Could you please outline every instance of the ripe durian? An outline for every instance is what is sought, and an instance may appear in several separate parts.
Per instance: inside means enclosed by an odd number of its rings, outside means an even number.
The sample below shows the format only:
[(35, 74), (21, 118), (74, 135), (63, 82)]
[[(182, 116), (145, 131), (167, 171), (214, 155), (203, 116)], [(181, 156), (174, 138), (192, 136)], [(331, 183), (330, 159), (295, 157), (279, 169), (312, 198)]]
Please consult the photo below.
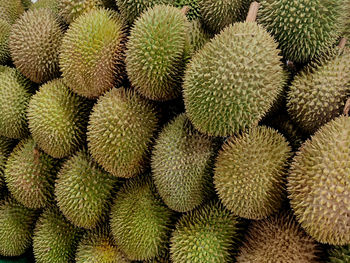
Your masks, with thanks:
[(122, 20), (115, 12), (102, 9), (94, 10), (79, 17), (75, 22), (71, 24), (63, 39), (61, 48), (60, 59), (60, 66), (63, 76), (64, 81), (68, 87), (80, 95), (90, 98), (96, 98), (122, 81), (123, 77), (124, 37), (125, 39), (124, 25)]
[(343, 246), (335, 246), (328, 250), (329, 258), (329, 263), (349, 263), (350, 261), (350, 245), (347, 245)]
[(32, 84), (26, 78), (22, 76), (17, 69), (2, 66), (0, 72), (0, 135), (5, 136), (10, 138), (19, 139), (25, 137), (28, 133), (28, 129), (26, 113), (27, 108), (30, 100), (35, 90)]
[(9, 23), (5, 20), (0, 18), (0, 65), (5, 64), (8, 60), (10, 57), (10, 53), (8, 45), (8, 40), (10, 33), (11, 27)]
[(203, 0), (175, 0), (172, 4), (176, 7), (180, 8), (187, 7), (190, 9), (186, 12), (186, 17), (190, 20), (194, 20), (199, 18), (200, 16), (199, 3)]
[(0, 198), (2, 198), (3, 190), (4, 185), (5, 187), (4, 175), (4, 171), (7, 160), (8, 157), (12, 150), (15, 143), (15, 140), (5, 137), (0, 135)]
[(147, 98), (161, 101), (173, 99), (177, 97), (181, 94), (181, 77), (184, 67), (183, 59), (187, 36), (186, 30), (188, 30), (187, 25), (188, 22), (185, 15), (180, 9), (167, 5), (158, 5), (149, 9), (137, 19), (131, 31), (127, 45), (126, 58), (126, 68), (129, 79), (134, 88), (141, 94)]
[(144, 175), (139, 177), (131, 179), (125, 183), (117, 194), (111, 211), (110, 220), (110, 224), (113, 236), (117, 245), (126, 255), (130, 260), (146, 260), (151, 259), (161, 254), (166, 247), (169, 239), (174, 213), (161, 200), (156, 191), (154, 184), (149, 175)]
[(179, 212), (184, 212), (189, 211), (201, 204), (210, 191), (211, 181), (210, 166), (213, 153), (213, 143), (211, 139), (201, 134), (193, 128), (185, 114), (181, 114), (164, 127), (157, 140), (152, 155), (152, 174), (155, 184), (160, 195), (167, 206), (172, 209)]
[(76, 249), (82, 235), (83, 231), (70, 224), (58, 210), (56, 207), (49, 207), (41, 215), (34, 229), (33, 248), (36, 263), (73, 263)]
[(238, 218), (235, 217), (218, 202), (211, 202), (183, 215), (177, 223), (176, 228), (172, 234), (170, 251), (171, 255), (171, 261), (174, 263), (189, 263), (194, 262), (199, 263), (216, 262), (220, 263), (231, 262), (232, 257), (231, 252), (235, 248), (238, 235), (238, 231), (240, 228)]
[(57, 204), (60, 210), (65, 216), (69, 220), (76, 226), (91, 229), (95, 227), (99, 222), (107, 216), (108, 211), (113, 192), (113, 188), (116, 182), (116, 178), (104, 171), (93, 162), (85, 150), (81, 150), (67, 160), (64, 164), (59, 172), (55, 185), (55, 193)]
[(320, 258), (318, 256), (320, 249), (315, 241), (304, 232), (291, 215), (281, 212), (266, 219), (252, 222), (248, 229), (246, 238), (237, 257), (237, 263), (249, 263), (253, 262), (266, 263), (292, 263), (296, 262), (301, 263), (313, 263), (320, 262)]
[(37, 148), (36, 144), (32, 138), (25, 138), (15, 148), (8, 158), (4, 174), (5, 174), (5, 180), (8, 188), (14, 198), (24, 206), (35, 209), (44, 207), (53, 200), (54, 181), (58, 168), (59, 162)]
[(32, 235), (35, 221), (38, 215), (37, 211), (27, 208), (21, 205), (11, 198), (6, 198), (0, 202), (0, 255), (5, 256), (17, 256), (21, 255), (30, 247), (32, 239)]
[(302, 146), (297, 154), (294, 158), (288, 177), (288, 189), (291, 206), (298, 220), (307, 233), (319, 242), (334, 245), (344, 245), (350, 243), (350, 212), (349, 208), (350, 200), (350, 177), (348, 168), (350, 164), (350, 118), (346, 116), (341, 116), (331, 121), (318, 130), (311, 139), (307, 140)]
[(24, 13), (24, 8), (22, 4), (21, 0), (1, 0), (0, 3), (0, 19), (4, 19), (6, 21), (11, 25)]
[(89, 150), (93, 158), (107, 171), (115, 176), (129, 178), (139, 174), (144, 170), (144, 166), (150, 144), (157, 127), (158, 119), (155, 112), (155, 109), (152, 104), (138, 96), (134, 91), (126, 90), (123, 88), (116, 89), (114, 88), (100, 97), (94, 107), (90, 117), (87, 136)]
[(41, 86), (39, 91), (33, 96), (29, 104), (28, 111), (29, 128), (34, 140), (43, 151), (55, 158), (62, 158), (70, 155), (82, 144), (85, 138), (85, 132), (88, 120), (88, 116), (91, 108), (90, 102), (74, 93), (67, 87), (63, 83), (62, 79), (56, 79)]

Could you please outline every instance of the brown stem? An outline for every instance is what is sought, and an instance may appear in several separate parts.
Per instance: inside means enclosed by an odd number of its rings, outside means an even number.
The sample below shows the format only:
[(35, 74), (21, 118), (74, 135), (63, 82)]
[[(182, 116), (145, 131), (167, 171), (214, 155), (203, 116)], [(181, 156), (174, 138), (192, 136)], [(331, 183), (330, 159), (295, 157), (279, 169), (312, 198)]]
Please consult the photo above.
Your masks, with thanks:
[(350, 98), (348, 98), (345, 104), (343, 112), (344, 115), (348, 115), (350, 110)]
[(257, 2), (252, 2), (250, 6), (248, 14), (246, 20), (246, 22), (255, 22), (257, 17), (259, 6), (260, 8), (260, 4)]
[(189, 6), (183, 6), (181, 10), (181, 11), (184, 15), (188, 15), (186, 14), (188, 13), (190, 9)]
[(340, 49), (344, 49), (345, 46), (347, 42), (347, 38), (343, 37), (344, 38), (341, 38), (339, 43), (338, 46)]

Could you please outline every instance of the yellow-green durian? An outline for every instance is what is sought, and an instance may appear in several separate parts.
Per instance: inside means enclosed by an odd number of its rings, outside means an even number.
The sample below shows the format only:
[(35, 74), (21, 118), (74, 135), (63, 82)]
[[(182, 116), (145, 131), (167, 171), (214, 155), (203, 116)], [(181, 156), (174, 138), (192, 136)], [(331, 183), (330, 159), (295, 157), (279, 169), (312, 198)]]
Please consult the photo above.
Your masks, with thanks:
[(11, 25), (24, 13), (24, 8), (22, 3), (21, 0), (1, 0), (0, 3), (0, 19), (4, 19), (5, 20)]
[(11, 25), (5, 20), (0, 18), (0, 65), (2, 65), (6, 63), (9, 60), (10, 56), (10, 51), (8, 45), (8, 41), (10, 34), (11, 29)]
[(327, 262), (332, 263), (349, 263), (350, 261), (350, 245), (347, 245), (343, 246), (334, 246), (329, 249), (328, 248), (329, 261)]
[(61, 0), (59, 1), (59, 5), (60, 15), (62, 16), (66, 23), (70, 24), (74, 21), (80, 16), (93, 10), (100, 9), (98, 8), (103, 8), (104, 6), (103, 0)]

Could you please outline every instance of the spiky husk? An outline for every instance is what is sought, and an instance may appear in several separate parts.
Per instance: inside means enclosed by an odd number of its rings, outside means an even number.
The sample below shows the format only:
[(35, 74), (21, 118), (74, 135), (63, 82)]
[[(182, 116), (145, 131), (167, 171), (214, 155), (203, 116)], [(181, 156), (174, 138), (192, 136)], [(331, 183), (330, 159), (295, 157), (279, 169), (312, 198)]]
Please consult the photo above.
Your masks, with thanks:
[(16, 141), (14, 140), (0, 135), (0, 200), (2, 197), (2, 195), (5, 191), (3, 189), (5, 186), (4, 175), (4, 171), (7, 160), (8, 157), (11, 152)]
[(11, 26), (10, 25), (6, 20), (0, 18), (0, 63), (1, 65), (6, 63), (9, 59), (10, 57), (10, 53), (8, 45), (8, 39), (10, 35)]
[(346, 245), (344, 246), (337, 246), (333, 247), (328, 250), (329, 258), (329, 263), (346, 263), (350, 262), (350, 245)]
[(29, 9), (32, 10), (34, 9), (47, 8), (54, 14), (58, 17), (60, 22), (64, 23), (62, 20), (62, 18), (59, 13), (60, 9), (59, 8), (59, 0), (37, 0), (36, 2), (31, 5)]
[(19, 18), (24, 12), (24, 8), (22, 4), (21, 0), (3, 0), (1, 1), (0, 2), (0, 19), (4, 19), (6, 21), (11, 25), (15, 22), (15, 20)]
[(74, 93), (67, 87), (63, 83), (62, 79), (56, 79), (41, 86), (39, 91), (33, 96), (29, 104), (28, 111), (29, 128), (34, 140), (38, 145), (45, 152), (55, 158), (61, 158), (71, 155), (84, 141), (86, 128), (91, 107), (90, 102)]
[(157, 127), (158, 120), (153, 105), (140, 97), (134, 91), (126, 90), (123, 88), (115, 89), (115, 88), (100, 97), (91, 114), (88, 129), (87, 137), (89, 150), (92, 156), (105, 170), (118, 177), (122, 177), (129, 178), (141, 173), (143, 170), (149, 147)]
[(328, 123), (318, 130), (312, 138), (304, 143), (295, 157), (294, 157), (288, 178), (288, 189), (291, 206), (293, 209), (298, 220), (307, 233), (320, 242), (335, 245), (342, 245), (350, 243), (350, 212), (349, 208), (350, 198), (350, 177), (348, 169), (350, 162), (350, 118), (346, 116), (341, 116)]
[(188, 22), (184, 14), (178, 9), (174, 7), (166, 5), (158, 5), (149, 9), (137, 20), (132, 28), (127, 46), (126, 59), (126, 67), (128, 76), (132, 84), (138, 92), (149, 99), (162, 101), (177, 98), (181, 93), (181, 76), (184, 69), (183, 57), (185, 49), (187, 24)]
[(163, 202), (157, 193), (154, 185), (149, 175), (145, 175), (128, 180), (117, 194), (111, 211), (110, 222), (112, 233), (116, 243), (120, 249), (124, 252), (129, 259), (134, 260), (144, 260), (151, 259), (161, 254), (166, 247), (169, 239), (171, 228), (173, 213)]
[(283, 71), (277, 46), (272, 37), (260, 26), (255, 23), (237, 23), (225, 29), (211, 40), (198, 52), (193, 57), (187, 68), (184, 81), (184, 98), (187, 115), (196, 128), (203, 133), (216, 136), (224, 136), (231, 135), (243, 129), (256, 125), (268, 110), (282, 89), (285, 81), (286, 75)]
[(174, 0), (172, 4), (176, 7), (181, 8), (186, 7), (190, 9), (186, 12), (186, 17), (190, 20), (194, 20), (200, 18), (200, 14), (199, 3), (202, 1), (200, 0)]
[(60, 14), (63, 18), (66, 23), (69, 24), (73, 22), (80, 16), (89, 12), (93, 10), (96, 10), (104, 7), (104, 5), (103, 0), (60, 0), (59, 2), (59, 6)]

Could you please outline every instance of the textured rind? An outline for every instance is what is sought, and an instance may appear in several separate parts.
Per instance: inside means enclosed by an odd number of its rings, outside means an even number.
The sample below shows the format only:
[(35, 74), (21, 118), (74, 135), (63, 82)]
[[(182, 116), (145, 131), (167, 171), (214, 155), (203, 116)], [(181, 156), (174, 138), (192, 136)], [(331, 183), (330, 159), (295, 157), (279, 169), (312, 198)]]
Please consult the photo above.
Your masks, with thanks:
[(158, 119), (155, 112), (155, 109), (152, 104), (138, 96), (134, 91), (126, 90), (123, 88), (116, 89), (114, 88), (100, 97), (94, 107), (90, 117), (87, 136), (89, 150), (93, 158), (107, 171), (115, 176), (129, 178), (139, 174), (144, 170), (144, 166), (150, 144), (157, 126)]
[(15, 139), (19, 139), (25, 137), (28, 133), (28, 127), (26, 113), (27, 108), (30, 100), (35, 90), (32, 84), (24, 77), (15, 68), (3, 67), (0, 73), (0, 135)]
[(291, 148), (285, 138), (274, 129), (262, 126), (251, 129), (238, 136), (229, 138), (223, 146), (219, 153), (215, 164), (214, 175), (214, 184), (219, 197), (222, 202), (233, 214), (244, 218), (253, 219), (261, 219), (267, 217), (280, 208), (285, 196), (285, 177), (288, 165), (288, 160), (291, 156)]
[(150, 99), (163, 101), (173, 99), (177, 97), (181, 94), (181, 76), (184, 69), (183, 58), (186, 41), (187, 20), (184, 14), (178, 9), (174, 7), (165, 5), (158, 5), (147, 10), (135, 23), (131, 31), (127, 45), (126, 58), (126, 65), (127, 73), (131, 83), (140, 94)]
[(28, 10), (32, 4), (33, 4), (31, 0), (21, 0), (23, 7), (25, 10)]
[(121, 83), (124, 73), (124, 51), (125, 31), (123, 22), (119, 16), (115, 12), (102, 9), (98, 9), (87, 13), (79, 17), (75, 22), (71, 24), (63, 39), (61, 48), (60, 59), (60, 68), (62, 72), (63, 78), (67, 86), (80, 95), (90, 98), (94, 98), (98, 97), (106, 91)]
[(34, 230), (33, 245), (33, 249), (36, 263), (74, 263), (74, 257), (77, 245), (82, 235), (82, 231), (68, 222), (56, 207), (50, 207), (43, 212), (38, 220)]
[(261, 0), (258, 18), (258, 22), (264, 26), (274, 37), (279, 44), (285, 59), (300, 63), (304, 63), (309, 61), (324, 52), (336, 42), (340, 34), (340, 28), (344, 14), (344, 4), (346, 0), (316, 0), (312, 1), (306, 0), (293, 1), (287, 0)]
[(157, 140), (152, 153), (152, 174), (155, 184), (160, 195), (167, 206), (175, 211), (182, 212), (190, 211), (202, 203), (210, 190), (208, 189), (211, 185), (211, 176), (210, 172), (211, 160), (213, 156), (214, 147), (211, 139), (201, 134), (193, 128), (185, 114), (181, 114), (164, 127)]
[(70, 24), (74, 21), (80, 16), (93, 10), (95, 10), (103, 7), (103, 0), (60, 0), (58, 6), (60, 11), (60, 15), (62, 16), (66, 23)]
[(166, 248), (169, 238), (171, 229), (172, 219), (174, 212), (169, 209), (162, 201), (158, 195), (151, 179), (147, 174), (139, 177), (131, 179), (125, 183), (121, 190), (117, 194), (111, 211), (110, 220), (110, 224), (113, 236), (117, 245), (126, 255), (130, 260), (146, 260), (151, 259), (161, 254)]
[(7, 186), (12, 195), (18, 202), (27, 207), (35, 209), (44, 207), (48, 204), (53, 201), (54, 180), (59, 166), (59, 162), (43, 152), (39, 150), (32, 138), (28, 138), (22, 140), (15, 148), (8, 158), (4, 174)]
[(288, 111), (292, 119), (305, 131), (309, 133), (313, 133), (319, 128), (342, 113), (344, 108), (345, 103), (350, 94), (350, 69), (349, 65), (350, 61), (350, 53), (348, 49), (344, 54), (336, 56), (335, 58), (328, 61), (313, 72), (309, 72), (310, 69), (302, 72), (296, 76), (291, 86), (287, 96), (287, 103)]
[(240, 130), (256, 125), (269, 109), (281, 91), (285, 82), (286, 75), (283, 71), (277, 46), (272, 37), (260, 26), (255, 23), (237, 23), (226, 28), (212, 39), (198, 52), (194, 55), (186, 70), (184, 82), (184, 98), (187, 115), (196, 128), (203, 133), (215, 136), (226, 136), (234, 134)]
[(4, 185), (5, 187), (4, 175), (4, 171), (7, 160), (8, 157), (11, 152), (16, 141), (14, 140), (0, 135), (0, 200), (4, 191), (3, 190)]
[(109, 206), (112, 196), (114, 187), (117, 179), (104, 171), (93, 162), (85, 150), (81, 150), (68, 159), (59, 171), (55, 186), (55, 194), (58, 206), (61, 212), (76, 226), (91, 229), (95, 227), (103, 219), (107, 217)]
[(190, 9), (186, 12), (186, 17), (190, 20), (192, 20), (200, 18), (200, 14), (199, 3), (203, 0), (175, 0), (172, 4), (176, 7), (181, 8), (185, 7), (185, 6)]
[(64, 23), (63, 18), (60, 16), (59, 11), (60, 11), (59, 6), (59, 0), (37, 0), (36, 2), (31, 5), (29, 9), (32, 10), (36, 9), (45, 8), (49, 9), (55, 16), (57, 16), (60, 22)]
[(297, 154), (294, 158), (288, 177), (288, 189), (291, 206), (298, 220), (307, 233), (319, 242), (334, 245), (344, 245), (350, 243), (350, 212), (349, 208), (350, 200), (350, 174), (348, 169), (350, 162), (350, 149), (349, 145), (350, 139), (350, 118), (346, 116), (341, 116), (328, 123), (318, 130), (312, 138), (304, 143)]
[(231, 252), (236, 246), (237, 236), (238, 236), (237, 232), (240, 228), (238, 218), (234, 216), (220, 204), (217, 202), (211, 202), (183, 215), (177, 223), (176, 228), (172, 234), (170, 251), (171, 255), (171, 261), (174, 263), (207, 263), (205, 262), (220, 263), (231, 262)]
[(1, 0), (0, 3), (0, 19), (3, 19), (6, 20), (11, 26), (15, 21), (17, 19), (23, 14), (24, 10), (21, 0)]
[(84, 141), (86, 128), (91, 107), (90, 102), (83, 98), (75, 94), (67, 87), (63, 83), (62, 79), (56, 79), (41, 86), (38, 92), (32, 98), (29, 104), (28, 111), (29, 128), (34, 140), (39, 146), (45, 152), (55, 158), (61, 158), (71, 155)]
[(10, 198), (6, 198), (0, 202), (0, 255), (5, 256), (17, 256), (21, 255), (30, 247), (31, 243), (34, 224), (38, 214), (35, 210), (32, 210), (21, 205), (14, 200)]
[(350, 245), (347, 245), (343, 246), (335, 246), (328, 250), (329, 258), (329, 263), (346, 263), (350, 262)]
[(291, 215), (290, 215), (285, 212), (281, 212), (266, 219), (258, 221), (255, 221), (250, 225), (244, 242), (237, 257), (237, 263), (249, 263), (253, 262), (268, 263), (292, 263), (296, 262), (301, 263), (312, 263), (321, 262), (319, 256), (320, 248), (315, 241), (304, 232)]
[(9, 60), (10, 56), (10, 51), (8, 45), (8, 39), (10, 35), (11, 26), (10, 25), (6, 20), (0, 18), (0, 65), (4, 64)]

